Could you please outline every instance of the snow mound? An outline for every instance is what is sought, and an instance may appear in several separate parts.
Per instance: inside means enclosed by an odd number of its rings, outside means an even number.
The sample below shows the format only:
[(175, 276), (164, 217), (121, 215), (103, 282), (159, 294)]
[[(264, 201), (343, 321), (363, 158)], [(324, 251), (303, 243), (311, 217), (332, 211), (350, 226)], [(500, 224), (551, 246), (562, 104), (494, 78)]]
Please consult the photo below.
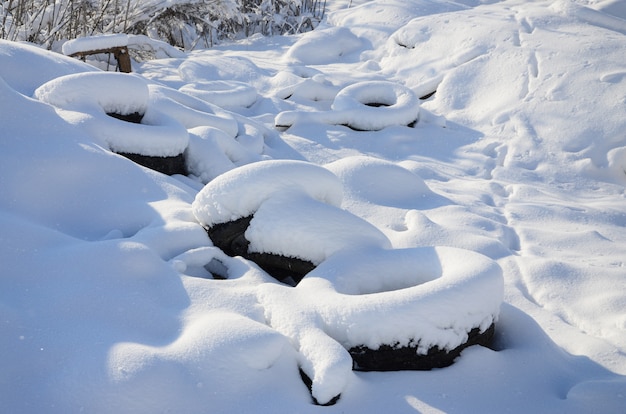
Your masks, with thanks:
[(257, 151), (253, 151), (220, 129), (205, 126), (193, 128), (189, 130), (189, 145), (185, 153), (186, 163), (189, 173), (199, 178), (202, 183), (206, 184), (221, 175), (237, 167), (251, 163), (263, 160), (263, 156)]
[(184, 93), (198, 98), (221, 107), (227, 108), (232, 107), (250, 107), (257, 99), (257, 92), (255, 88), (243, 82), (227, 81), (201, 81), (187, 84), (181, 87), (180, 91)]
[(383, 248), (391, 248), (391, 243), (381, 231), (366, 221), (346, 211), (325, 203), (314, 200), (308, 195), (287, 190), (276, 194), (262, 203), (255, 213), (245, 234), (246, 239), (250, 241), (249, 250), (253, 252), (277, 254), (288, 257), (294, 257), (310, 261), (315, 265), (319, 264), (336, 253), (347, 249), (351, 251), (373, 246)]
[(261, 70), (250, 60), (243, 57), (205, 56), (200, 55), (195, 57), (191, 56), (183, 61), (179, 67), (178, 72), (182, 80), (188, 82), (196, 82), (200, 80), (225, 80), (232, 81), (247, 82)]
[(192, 206), (194, 215), (201, 224), (207, 227), (249, 216), (259, 209), (262, 203), (274, 195), (283, 191), (298, 192), (306, 194), (312, 198), (328, 204), (337, 206), (341, 203), (342, 193), (341, 183), (335, 175), (326, 169), (303, 161), (279, 160), (269, 160), (251, 164), (229, 171), (207, 184), (196, 196)]
[(307, 99), (313, 101), (329, 100), (332, 101), (340, 90), (340, 88), (330, 83), (322, 73), (315, 73), (310, 76), (306, 76), (309, 74), (299, 74), (285, 71), (281, 71), (272, 78), (272, 83), (274, 87), (274, 95), (281, 99), (287, 99), (291, 98), (302, 99)]
[(31, 96), (36, 88), (55, 78), (70, 74), (98, 71), (94, 67), (78, 60), (48, 51), (31, 44), (15, 42), (0, 39), (0, 76), (15, 90), (27, 96)]
[(362, 49), (364, 45), (363, 41), (356, 36), (346, 27), (331, 27), (329, 28), (316, 30), (306, 36), (302, 37), (288, 50), (283, 59), (287, 62), (305, 65), (316, 65), (345, 60), (349, 54), (358, 52)]
[(230, 114), (216, 106), (172, 88), (154, 84), (150, 84), (148, 87), (150, 91), (150, 104), (158, 108), (163, 112), (174, 118), (188, 129), (196, 127), (204, 126), (216, 128), (222, 131), (230, 137), (235, 137), (239, 129), (238, 123)]
[[(341, 159), (325, 166), (342, 180), (345, 190), (350, 192), (351, 198), (377, 204), (396, 207), (413, 208), (421, 201), (426, 201), (431, 199), (435, 196), (421, 177), (405, 168), (392, 162), (368, 156), (354, 156)], [(391, 181), (394, 185), (390, 186)]]
[(350, 85), (341, 90), (335, 97), (330, 111), (311, 112), (293, 111), (285, 111), (278, 114), (275, 118), (275, 125), (279, 127), (289, 127), (296, 123), (309, 122), (318, 122), (339, 125), (346, 125), (357, 130), (372, 131), (381, 130), (390, 126), (415, 124), (419, 116), (419, 99), (411, 90), (397, 83), (385, 81), (365, 81)]
[[(188, 145), (188, 135), (184, 126), (164, 113), (149, 105), (149, 90), (147, 82), (139, 76), (107, 72), (90, 72), (63, 76), (52, 80), (36, 89), (34, 97), (63, 110), (58, 113), (70, 123), (80, 125), (92, 136), (106, 143), (111, 150), (116, 152), (165, 157), (181, 154)], [(112, 113), (121, 115), (144, 114), (140, 124), (121, 121), (107, 115)]]
[(408, 1), (402, 0), (378, 0), (376, 1), (360, 2), (352, 7), (334, 11), (328, 15), (328, 22), (334, 26), (345, 27), (350, 27), (354, 33), (361, 34), (369, 40), (373, 39), (382, 42), (388, 39), (389, 34), (408, 23), (412, 19), (427, 15), (467, 8), (460, 2), (447, 1), (415, 0)]
[(193, 369), (204, 381), (211, 382), (217, 379), (212, 376), (219, 370), (233, 370), (237, 371), (254, 370), (263, 370), (270, 367), (290, 349), (285, 337), (263, 324), (238, 314), (226, 311), (216, 311), (195, 319), (192, 323), (186, 325), (184, 330), (176, 340), (164, 346), (153, 346), (129, 342), (116, 344), (109, 352), (109, 367), (110, 374), (115, 382), (127, 382), (133, 377), (149, 375), (154, 369), (154, 363), (160, 359), (169, 360), (172, 365), (179, 365), (187, 369)]

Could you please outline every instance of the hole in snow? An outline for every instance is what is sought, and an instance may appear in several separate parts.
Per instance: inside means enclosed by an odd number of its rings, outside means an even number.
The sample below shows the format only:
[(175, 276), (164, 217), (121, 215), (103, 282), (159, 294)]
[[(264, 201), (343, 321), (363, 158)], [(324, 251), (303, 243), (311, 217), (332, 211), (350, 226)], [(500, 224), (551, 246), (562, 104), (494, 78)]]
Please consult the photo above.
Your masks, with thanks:
[(214, 279), (220, 280), (224, 280), (228, 279), (228, 268), (224, 263), (217, 259), (213, 258), (213, 259), (203, 267), (212, 275)]
[(364, 103), (364, 105), (371, 107), (386, 107), (390, 106), (389, 104), (377, 102), (374, 102), (370, 103)]

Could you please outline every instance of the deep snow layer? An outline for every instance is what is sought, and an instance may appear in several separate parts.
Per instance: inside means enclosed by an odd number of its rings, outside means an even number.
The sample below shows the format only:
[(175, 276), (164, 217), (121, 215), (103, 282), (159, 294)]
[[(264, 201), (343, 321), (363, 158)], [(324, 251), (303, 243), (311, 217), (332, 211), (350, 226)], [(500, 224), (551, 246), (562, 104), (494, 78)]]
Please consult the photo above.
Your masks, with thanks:
[[(626, 25), (623, 2), (451, 2), (379, 0), (337, 3), (325, 23), (314, 32), (292, 37), (254, 38), (181, 57), (135, 64), (132, 87), (140, 89), (132, 109), (155, 110), (184, 136), (189, 176), (166, 177), (115, 154), (116, 146), (91, 120), (121, 103), (89, 65), (27, 45), (0, 42), (0, 264), (0, 412), (207, 412), (382, 412), (514, 412), (621, 413), (626, 403), (626, 283), (624, 277), (625, 238), (626, 100)], [(344, 346), (369, 340), (371, 346), (391, 340), (410, 340), (410, 328), (444, 341), (436, 328), (453, 324), (437, 306), (455, 308), (438, 294), (416, 301), (404, 295), (428, 286), (431, 279), (486, 277), (489, 282), (464, 298), (456, 311), (485, 305), (487, 317), (502, 297), (496, 281), (503, 276), (504, 302), (499, 310), (494, 349), (469, 347), (452, 367), (428, 372), (352, 373)], [(225, 256), (208, 238), (201, 225), (235, 218), (259, 210), (259, 222), (279, 232), (250, 230), (258, 250), (286, 248), (321, 264), (295, 288), (280, 285), (251, 262)], [(340, 243), (329, 253), (320, 237), (280, 244), (290, 227), (316, 216), (325, 220), (350, 213), (371, 242), (349, 249)], [(299, 188), (248, 172), (284, 159), (290, 161), (286, 173)], [(389, 107), (435, 93), (420, 103), (417, 122), (390, 114)], [(313, 394), (322, 402), (342, 393), (334, 407), (314, 407), (297, 367), (313, 378)], [(349, 94), (350, 117), (327, 122), (342, 94)], [(364, 114), (390, 123), (349, 128)], [(155, 147), (144, 134), (131, 134), (137, 151)], [(452, 345), (465, 331), (461, 322), (448, 339)], [(421, 313), (429, 323), (412, 325), (413, 312)], [(106, 101), (79, 93), (86, 86)], [(249, 185), (239, 204), (234, 189)], [(289, 113), (289, 125), (276, 126)], [(58, 85), (68, 92), (54, 97)]]

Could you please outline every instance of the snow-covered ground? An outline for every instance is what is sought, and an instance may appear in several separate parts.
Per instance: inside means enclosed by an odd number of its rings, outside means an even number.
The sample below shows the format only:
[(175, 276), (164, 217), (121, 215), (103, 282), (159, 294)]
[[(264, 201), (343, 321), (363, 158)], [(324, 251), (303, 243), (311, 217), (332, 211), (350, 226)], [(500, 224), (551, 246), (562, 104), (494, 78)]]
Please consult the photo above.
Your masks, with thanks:
[[(313, 32), (291, 37), (253, 38), (211, 49), (134, 64), (134, 75), (102, 73), (88, 64), (29, 45), (0, 42), (0, 413), (204, 413), (278, 412), (283, 413), (624, 413), (626, 402), (626, 1), (518, 1), (344, 0), (330, 3), (326, 21)], [(465, 349), (452, 366), (431, 371), (353, 372), (348, 347), (407, 343), (451, 349), (466, 340), (469, 329), (484, 330), (496, 320), (494, 349), (475, 346)], [(246, 235), (251, 250), (297, 257), (318, 266), (294, 288), (277, 282), (249, 260), (227, 256), (213, 245), (203, 228), (254, 214)], [(168, 156), (184, 153), (189, 174), (169, 176), (144, 168), (112, 151)], [(131, 124), (107, 116), (105, 112), (145, 113), (141, 124)], [(315, 406), (298, 369), (312, 378), (312, 394), (322, 404), (341, 394), (335, 406)]]

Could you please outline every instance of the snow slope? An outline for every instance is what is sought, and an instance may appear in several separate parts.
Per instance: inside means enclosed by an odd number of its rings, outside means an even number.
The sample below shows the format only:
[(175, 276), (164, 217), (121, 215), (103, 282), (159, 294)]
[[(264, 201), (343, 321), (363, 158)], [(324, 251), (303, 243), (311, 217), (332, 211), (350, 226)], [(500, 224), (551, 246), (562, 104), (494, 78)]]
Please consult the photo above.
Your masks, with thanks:
[[(108, 88), (110, 76), (76, 60), (24, 44), (0, 43), (0, 413), (298, 412), (493, 413), (622, 413), (626, 404), (626, 203), (624, 189), (626, 182), (626, 24), (623, 1), (491, 1), (372, 0), (336, 2), (315, 32), (290, 37), (252, 38), (187, 55), (134, 64), (135, 75)], [(495, 348), (469, 347), (451, 367), (421, 372), (354, 372), (345, 348), (365, 342), (370, 346), (425, 338), (423, 344), (455, 347), (471, 327), (485, 328), (496, 320)], [(202, 227), (242, 217), (255, 212), (248, 235), (257, 251), (279, 251), (312, 260), (320, 265), (295, 288), (279, 284), (251, 261), (226, 255), (214, 246)], [(189, 175), (164, 176), (112, 152), (123, 135), (134, 150), (168, 155), (184, 148)], [(105, 118), (108, 108), (151, 113), (145, 126)], [(313, 396), (322, 403), (341, 395), (335, 406), (318, 407), (300, 377), (299, 367), (313, 380)], [(120, 131), (107, 135), (107, 122)]]

